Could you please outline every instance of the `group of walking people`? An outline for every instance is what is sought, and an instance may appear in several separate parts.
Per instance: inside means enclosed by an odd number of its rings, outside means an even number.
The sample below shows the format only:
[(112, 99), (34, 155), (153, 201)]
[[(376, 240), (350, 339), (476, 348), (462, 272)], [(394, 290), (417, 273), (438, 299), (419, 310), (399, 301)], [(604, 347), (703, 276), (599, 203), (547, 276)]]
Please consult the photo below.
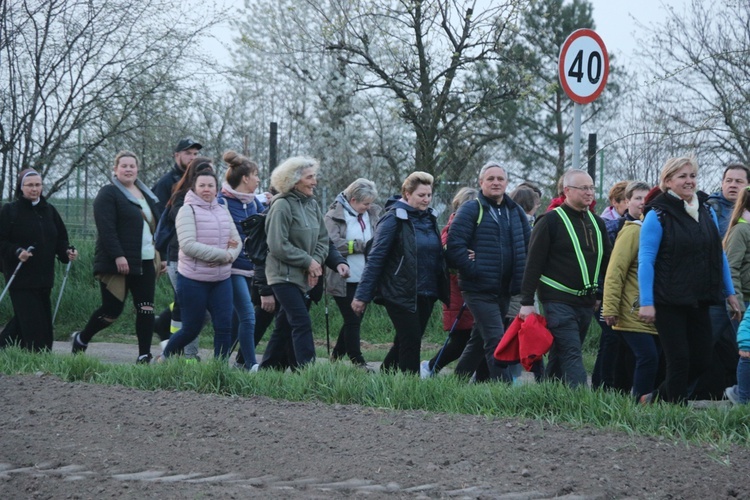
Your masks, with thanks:
[[(227, 359), (235, 344), (240, 347), (236, 365), (246, 370), (300, 368), (316, 360), (310, 306), (320, 299), (325, 284), (344, 321), (330, 357), (332, 361), (348, 358), (354, 366), (370, 370), (360, 347), (362, 318), (371, 303), (383, 304), (396, 332), (381, 369), (431, 376), (456, 359), (456, 375), (512, 383), (518, 376), (517, 359), (495, 356), (510, 321), (524, 321), (541, 311), (553, 340), (545, 366), (539, 353), (530, 364), (538, 380), (555, 379), (574, 387), (589, 385), (581, 349), (592, 319), (597, 315), (603, 329), (593, 384), (628, 390), (642, 404), (658, 400), (680, 403), (689, 398), (712, 367), (715, 348), (722, 342), (734, 349), (733, 376), (725, 394), (733, 402), (747, 402), (750, 395), (750, 321), (739, 322), (750, 295), (750, 169), (737, 163), (726, 168), (721, 192), (710, 197), (697, 190), (698, 165), (693, 157), (670, 158), (663, 167), (656, 189), (640, 181), (618, 183), (611, 192), (610, 205), (599, 218), (594, 212), (595, 185), (586, 171), (570, 170), (561, 178), (559, 195), (545, 214), (536, 217), (542, 194), (533, 185), (523, 184), (507, 195), (508, 172), (494, 160), (480, 168), (477, 187), (464, 187), (456, 195), (447, 227), (441, 228), (431, 207), (434, 178), (426, 172), (412, 172), (403, 182), (400, 195), (389, 197), (381, 210), (375, 183), (358, 178), (338, 195), (325, 213), (315, 198), (319, 163), (308, 157), (291, 157), (271, 172), (271, 193), (256, 194), (260, 181), (258, 165), (231, 150), (223, 155), (227, 173), (221, 183), (212, 160), (200, 155), (201, 145), (186, 137), (174, 148), (175, 165), (151, 190), (138, 179), (139, 159), (127, 150), (115, 156), (111, 181), (99, 191), (93, 204), (97, 233), (93, 270), (100, 287), (101, 303), (81, 330), (71, 336), (73, 353), (86, 351), (91, 339), (121, 316), (129, 292), (136, 311), (137, 363), (149, 363), (155, 324), (154, 285), (159, 274), (168, 273), (175, 290), (174, 302), (158, 316), (168, 318), (169, 331), (158, 330), (163, 347), (157, 362), (177, 355), (196, 357), (198, 335), (209, 317), (214, 329), (214, 356)], [(59, 214), (43, 197), (41, 175), (27, 168), (18, 176), (16, 200), (0, 211), (0, 253), (15, 315), (0, 336), (0, 345), (18, 344), (33, 351), (52, 348), (51, 294), (55, 256), (64, 264), (78, 257)], [(434, 359), (421, 361), (421, 342), (437, 300), (442, 301), (448, 340)], [(253, 261), (243, 251), (243, 221), (263, 213), (267, 254)], [(276, 321), (261, 361), (254, 352), (272, 316)], [(527, 351), (538, 347), (538, 337), (521, 337)], [(167, 243), (157, 248), (156, 233)]]

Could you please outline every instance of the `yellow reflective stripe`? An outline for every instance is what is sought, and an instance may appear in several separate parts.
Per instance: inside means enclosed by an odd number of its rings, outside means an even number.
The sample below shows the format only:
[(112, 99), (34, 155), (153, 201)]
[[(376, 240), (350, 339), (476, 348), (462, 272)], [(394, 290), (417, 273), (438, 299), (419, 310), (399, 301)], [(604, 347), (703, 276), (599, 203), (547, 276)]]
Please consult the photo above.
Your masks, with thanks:
[(588, 216), (594, 228), (597, 238), (597, 259), (593, 282), (590, 281), (589, 270), (578, 240), (571, 222), (561, 206), (554, 209), (558, 214), (563, 222), (574, 249), (581, 273), (584, 290), (575, 290), (564, 285), (546, 276), (541, 276), (540, 281), (551, 287), (561, 291), (579, 296), (586, 294), (593, 284), (597, 282), (603, 256), (603, 250), (602, 235), (595, 218), (591, 212), (587, 211)]
[(581, 291), (572, 289), (546, 276), (542, 275), (540, 278), (540, 281), (545, 284), (560, 291), (579, 296), (583, 293)]
[(579, 242), (576, 236), (570, 220), (565, 213), (562, 207), (557, 207), (556, 210), (561, 218), (565, 226), (574, 248), (575, 254), (579, 264), (579, 268), (581, 271), (584, 288), (588, 288), (590, 286), (588, 268), (582, 253)]
[(351, 254), (349, 255), (354, 254), (354, 240), (349, 240), (348, 243), (348, 253)]

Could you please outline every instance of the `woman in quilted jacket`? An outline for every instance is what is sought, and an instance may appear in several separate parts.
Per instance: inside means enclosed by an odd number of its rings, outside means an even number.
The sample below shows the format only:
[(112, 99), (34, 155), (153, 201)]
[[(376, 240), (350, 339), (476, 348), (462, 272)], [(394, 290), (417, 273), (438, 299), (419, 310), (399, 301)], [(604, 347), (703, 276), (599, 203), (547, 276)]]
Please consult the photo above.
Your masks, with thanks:
[(197, 173), (176, 218), (176, 228), (179, 245), (177, 287), (180, 302), (182, 306), (182, 328), (170, 337), (161, 357), (166, 358), (180, 351), (198, 336), (203, 325), (206, 310), (210, 312), (214, 329), (214, 353), (216, 357), (228, 357), (231, 346), (231, 324), (233, 308), (231, 273), (232, 262), (238, 257), (241, 249), (239, 234), (227, 209), (217, 202), (217, 178), (211, 169), (202, 170), (196, 167)]

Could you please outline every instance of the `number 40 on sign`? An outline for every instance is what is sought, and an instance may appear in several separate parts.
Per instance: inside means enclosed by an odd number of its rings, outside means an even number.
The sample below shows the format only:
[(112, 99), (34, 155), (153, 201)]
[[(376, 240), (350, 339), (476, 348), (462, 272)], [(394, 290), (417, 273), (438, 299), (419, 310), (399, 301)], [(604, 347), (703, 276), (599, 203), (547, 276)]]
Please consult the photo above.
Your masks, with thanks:
[(575, 102), (579, 104), (587, 104), (592, 102), (601, 94), (606, 84), (609, 71), (609, 60), (606, 48), (602, 40), (597, 33), (589, 29), (580, 29), (573, 32), (565, 41), (560, 50), (559, 65), (559, 75), (561, 84), (566, 94)]

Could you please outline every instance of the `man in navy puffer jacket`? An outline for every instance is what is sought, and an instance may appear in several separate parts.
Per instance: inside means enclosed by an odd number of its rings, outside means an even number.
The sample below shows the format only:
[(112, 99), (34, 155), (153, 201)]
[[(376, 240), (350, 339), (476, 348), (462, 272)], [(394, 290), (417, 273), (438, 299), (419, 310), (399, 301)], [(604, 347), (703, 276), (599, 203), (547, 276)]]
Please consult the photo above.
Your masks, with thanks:
[(446, 254), (449, 266), (459, 270), (459, 284), (464, 300), (479, 326), (474, 329), (459, 362), (476, 365), (484, 354), (487, 361), (491, 379), (511, 382), (512, 378), (506, 366), (497, 364), (493, 354), (504, 333), (503, 322), (508, 310), (510, 297), (520, 292), (530, 234), (530, 227), (524, 210), (504, 194), (509, 181), (506, 171), (497, 162), (491, 161), (483, 166), (479, 175), (480, 192), (477, 201), (468, 202), (460, 207), (449, 229)]

